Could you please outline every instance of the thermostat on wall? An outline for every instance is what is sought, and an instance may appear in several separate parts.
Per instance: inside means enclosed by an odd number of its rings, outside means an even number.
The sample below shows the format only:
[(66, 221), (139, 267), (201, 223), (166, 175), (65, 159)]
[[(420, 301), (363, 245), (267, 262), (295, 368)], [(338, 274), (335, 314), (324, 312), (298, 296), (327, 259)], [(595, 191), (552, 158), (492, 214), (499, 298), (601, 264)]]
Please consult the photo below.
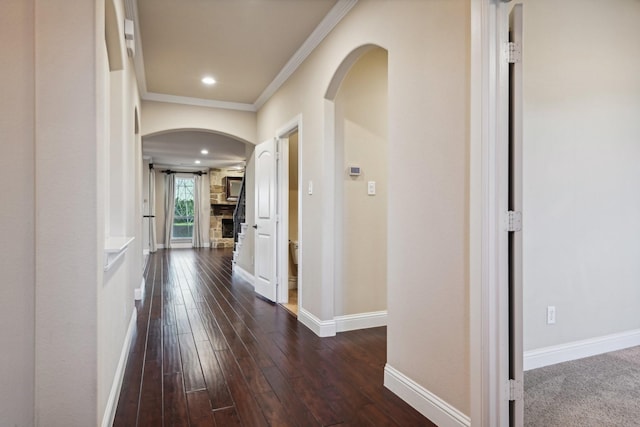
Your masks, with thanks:
[(349, 175), (352, 176), (357, 176), (361, 175), (361, 168), (358, 166), (349, 166), (348, 171), (349, 169)]

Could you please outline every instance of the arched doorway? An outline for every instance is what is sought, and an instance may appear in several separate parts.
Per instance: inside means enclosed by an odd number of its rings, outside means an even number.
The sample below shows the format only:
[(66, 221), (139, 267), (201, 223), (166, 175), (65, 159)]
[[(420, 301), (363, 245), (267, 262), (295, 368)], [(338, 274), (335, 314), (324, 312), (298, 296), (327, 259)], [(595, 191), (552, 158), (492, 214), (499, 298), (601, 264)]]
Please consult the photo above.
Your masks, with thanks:
[[(153, 164), (155, 172), (148, 196), (156, 192), (154, 211), (157, 247), (212, 247), (221, 248), (234, 246), (233, 225), (233, 214), (238, 197), (227, 197), (225, 184), (238, 182), (243, 178), (248, 144), (242, 139), (207, 129), (188, 129), (164, 130), (143, 136), (143, 151), (147, 164)], [(189, 196), (193, 195), (193, 221), (187, 211), (169, 219), (165, 210), (165, 173), (174, 174), (177, 180), (184, 184), (182, 188), (186, 198), (185, 203), (174, 205), (177, 212), (181, 207), (189, 206)], [(195, 221), (195, 214), (198, 213), (200, 221)], [(199, 196), (195, 197), (197, 187)], [(196, 208), (196, 197), (199, 201)]]
[(327, 113), (332, 116), (334, 143), (334, 246), (334, 316), (337, 332), (386, 325), (387, 307), (387, 180), (388, 139), (387, 120), (388, 114), (387, 99), (388, 61), (386, 49), (372, 45), (367, 45), (354, 50), (343, 62), (335, 74), (326, 96), (328, 107)]

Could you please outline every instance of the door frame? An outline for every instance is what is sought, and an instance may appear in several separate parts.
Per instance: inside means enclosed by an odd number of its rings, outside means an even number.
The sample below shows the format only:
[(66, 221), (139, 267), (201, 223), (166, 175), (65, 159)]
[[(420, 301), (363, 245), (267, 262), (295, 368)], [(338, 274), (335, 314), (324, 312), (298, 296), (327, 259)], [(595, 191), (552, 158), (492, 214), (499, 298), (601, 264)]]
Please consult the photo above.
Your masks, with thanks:
[(470, 170), (469, 179), (470, 197), (469, 250), (470, 262), (469, 287), (470, 309), (470, 371), (471, 421), (473, 426), (492, 427), (509, 427), (509, 326), (508, 269), (508, 240), (505, 226), (508, 196), (509, 82), (509, 68), (506, 59), (506, 45), (508, 41), (509, 5), (510, 0), (471, 0), (471, 39), (470, 148)]
[(276, 150), (278, 154), (276, 171), (277, 177), (277, 210), (278, 220), (276, 226), (276, 251), (278, 284), (276, 303), (283, 303), (288, 302), (288, 280), (289, 258), (288, 254), (289, 248), (288, 239), (289, 217), (289, 137), (294, 131), (298, 133), (298, 178), (298, 270), (298, 307), (301, 308), (302, 294), (302, 271), (303, 267), (302, 258), (303, 247), (302, 240), (302, 178), (302, 115), (299, 114), (284, 125), (276, 132), (277, 143)]

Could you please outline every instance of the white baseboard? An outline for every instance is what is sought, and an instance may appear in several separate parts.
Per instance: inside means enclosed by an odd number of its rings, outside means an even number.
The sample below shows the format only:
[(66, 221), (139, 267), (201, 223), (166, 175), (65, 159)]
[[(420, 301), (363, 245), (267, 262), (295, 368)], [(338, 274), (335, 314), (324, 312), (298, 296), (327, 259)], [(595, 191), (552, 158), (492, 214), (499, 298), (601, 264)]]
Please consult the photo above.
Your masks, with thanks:
[(394, 368), (387, 364), (384, 371), (384, 386), (393, 392), (427, 418), (440, 427), (467, 427), (471, 425), (470, 418), (446, 402)]
[(148, 249), (143, 249), (143, 256), (146, 256), (150, 254), (150, 250)]
[(102, 427), (111, 427), (113, 424), (120, 395), (121, 389), (129, 354), (133, 340), (133, 337), (136, 326), (137, 314), (136, 308), (134, 307), (124, 341), (120, 357), (114, 376), (109, 396), (102, 421)]
[(387, 325), (387, 311), (378, 311), (376, 312), (370, 312), (351, 315), (338, 316), (334, 317), (336, 325), (336, 331), (340, 332), (378, 327)]
[(237, 264), (233, 264), (233, 272), (246, 281), (255, 287), (255, 279), (254, 275), (248, 272)]
[[(193, 246), (192, 242), (175, 242), (170, 244), (170, 249), (189, 249), (193, 248)], [(157, 244), (157, 249), (167, 249), (164, 244)], [(209, 245), (207, 246), (201, 246), (204, 247), (209, 247)]]
[(134, 300), (138, 301), (142, 300), (142, 296), (144, 295), (145, 283), (146, 285), (144, 277), (142, 277), (140, 287), (134, 290)]
[(189, 249), (193, 248), (193, 246), (192, 242), (174, 242), (170, 244), (170, 248), (173, 249)]
[(557, 345), (524, 352), (524, 371), (528, 370), (596, 355), (640, 345), (640, 329), (629, 331)]
[(321, 320), (311, 313), (307, 311), (303, 308), (300, 308), (298, 312), (298, 321), (306, 326), (317, 335), (320, 337), (336, 336), (336, 323), (334, 319), (325, 321)]

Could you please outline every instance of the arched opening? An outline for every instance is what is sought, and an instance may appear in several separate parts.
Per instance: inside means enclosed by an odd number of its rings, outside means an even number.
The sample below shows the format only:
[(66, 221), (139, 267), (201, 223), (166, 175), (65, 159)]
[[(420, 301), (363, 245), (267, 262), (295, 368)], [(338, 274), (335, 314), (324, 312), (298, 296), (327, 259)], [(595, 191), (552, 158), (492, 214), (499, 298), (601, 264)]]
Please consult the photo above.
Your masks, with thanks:
[(388, 96), (388, 55), (385, 49), (372, 45), (366, 45), (355, 50), (346, 58), (338, 69), (327, 91), (327, 101), (332, 105), (329, 112), (332, 116), (334, 141), (334, 246), (334, 315), (337, 332), (385, 325), (387, 305), (387, 220)]
[[(212, 247), (221, 248), (234, 246), (234, 235), (228, 236), (229, 223), (233, 221), (233, 214), (238, 198), (230, 197), (227, 193), (230, 188), (244, 177), (246, 157), (246, 142), (238, 138), (207, 129), (172, 129), (142, 136), (143, 155), (154, 170), (152, 186), (155, 194), (154, 201), (156, 227), (155, 234), (156, 247)], [(180, 183), (189, 182), (181, 187), (186, 193), (194, 194), (197, 185), (201, 201), (192, 200), (193, 211), (191, 216), (187, 213), (175, 214), (171, 224), (166, 224), (165, 201), (167, 184), (164, 171), (171, 171)], [(196, 227), (195, 215), (200, 212), (200, 225)], [(173, 206), (178, 210), (185, 206), (185, 202)], [(186, 229), (188, 235), (183, 234)], [(196, 180), (194, 173), (198, 174)]]

